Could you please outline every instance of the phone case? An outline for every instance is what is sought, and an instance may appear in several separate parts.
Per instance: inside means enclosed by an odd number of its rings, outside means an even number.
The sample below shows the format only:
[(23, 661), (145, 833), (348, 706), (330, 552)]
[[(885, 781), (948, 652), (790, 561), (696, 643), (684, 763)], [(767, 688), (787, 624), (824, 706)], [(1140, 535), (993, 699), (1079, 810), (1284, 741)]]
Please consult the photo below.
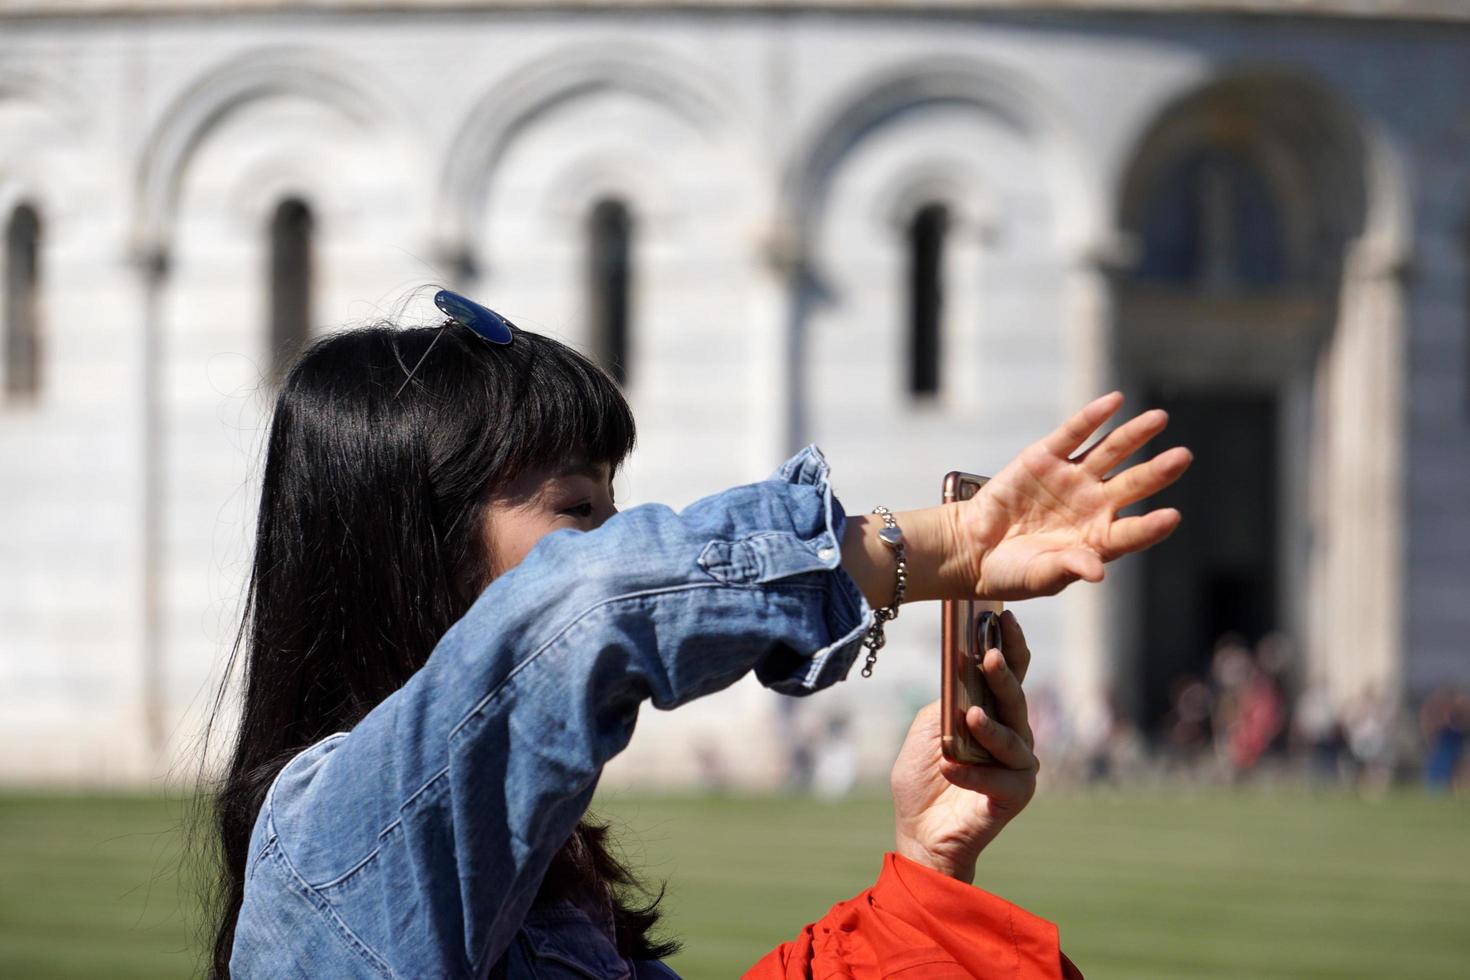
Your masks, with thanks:
[[(970, 706), (979, 705), (990, 715), (993, 711), (993, 698), (980, 667), (986, 650), (1001, 647), (1000, 614), (1004, 606), (1000, 601), (947, 600), (942, 603), (941, 710), (941, 745), (944, 756), (953, 761), (970, 764), (989, 763), (993, 758), (973, 737), (963, 720)], [(987, 477), (955, 471), (946, 475), (943, 487), (943, 501), (949, 503), (969, 499), (988, 481)]]

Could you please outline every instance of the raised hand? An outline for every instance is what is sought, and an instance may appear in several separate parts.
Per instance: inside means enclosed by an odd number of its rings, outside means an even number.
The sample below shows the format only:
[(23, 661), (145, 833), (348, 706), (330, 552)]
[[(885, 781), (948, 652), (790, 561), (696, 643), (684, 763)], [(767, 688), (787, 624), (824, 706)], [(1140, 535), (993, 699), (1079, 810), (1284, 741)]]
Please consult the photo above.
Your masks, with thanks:
[(964, 570), (980, 598), (1010, 600), (1053, 595), (1075, 580), (1102, 581), (1104, 562), (1154, 545), (1170, 535), (1182, 519), (1177, 509), (1167, 508), (1118, 520), (1117, 511), (1152, 495), (1178, 480), (1194, 459), (1190, 450), (1177, 446), (1110, 477), (1108, 472), (1165, 429), (1168, 414), (1158, 408), (1142, 413), (1117, 428), (1083, 454), (1071, 456), (1121, 405), (1124, 396), (1116, 391), (1092, 401), (1050, 435), (1026, 448), (968, 501), (953, 506), (957, 553), (970, 565)]
[(979, 707), (971, 707), (965, 723), (996, 761), (985, 765), (965, 765), (945, 759), (942, 754), (940, 715), (938, 701), (919, 711), (892, 770), (891, 785), (895, 814), (897, 853), (935, 870), (968, 883), (973, 881), (976, 860), (981, 851), (1033, 797), (1038, 768), (1022, 685), (1031, 655), (1014, 614), (1007, 610), (1001, 617), (1003, 655), (1000, 649), (987, 651), (982, 668), (996, 701), (996, 718), (987, 717)]

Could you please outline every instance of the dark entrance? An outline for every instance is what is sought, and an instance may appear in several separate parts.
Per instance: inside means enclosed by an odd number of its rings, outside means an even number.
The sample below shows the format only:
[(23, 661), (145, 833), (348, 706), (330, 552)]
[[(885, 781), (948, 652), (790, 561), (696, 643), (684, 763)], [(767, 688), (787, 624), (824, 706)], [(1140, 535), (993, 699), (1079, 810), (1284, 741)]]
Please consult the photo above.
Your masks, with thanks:
[(1155, 732), (1168, 709), (1171, 684), (1183, 674), (1207, 675), (1215, 640), (1226, 631), (1238, 631), (1250, 644), (1277, 626), (1277, 399), (1267, 394), (1188, 393), (1167, 386), (1152, 388), (1144, 404), (1168, 410), (1171, 419), (1159, 446), (1188, 445), (1196, 457), (1187, 475), (1147, 506), (1180, 508), (1185, 518), (1169, 540), (1143, 554), (1142, 725)]

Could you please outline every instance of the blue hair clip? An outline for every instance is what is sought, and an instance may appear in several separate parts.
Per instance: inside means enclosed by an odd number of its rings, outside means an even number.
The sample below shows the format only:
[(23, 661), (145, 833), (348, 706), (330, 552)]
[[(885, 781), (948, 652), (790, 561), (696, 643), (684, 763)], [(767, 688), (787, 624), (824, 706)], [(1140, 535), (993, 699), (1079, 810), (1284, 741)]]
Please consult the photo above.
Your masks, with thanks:
[(450, 318), (465, 326), (493, 344), (508, 345), (513, 341), (512, 324), (499, 314), (452, 291), (440, 289), (434, 297), (434, 304)]
[[(434, 297), (434, 304), (453, 321), (465, 326), (484, 339), (496, 345), (507, 345), (513, 342), (512, 324), (499, 314), (456, 293), (441, 289)], [(442, 327), (394, 393), (395, 400), (412, 379), (443, 333)]]

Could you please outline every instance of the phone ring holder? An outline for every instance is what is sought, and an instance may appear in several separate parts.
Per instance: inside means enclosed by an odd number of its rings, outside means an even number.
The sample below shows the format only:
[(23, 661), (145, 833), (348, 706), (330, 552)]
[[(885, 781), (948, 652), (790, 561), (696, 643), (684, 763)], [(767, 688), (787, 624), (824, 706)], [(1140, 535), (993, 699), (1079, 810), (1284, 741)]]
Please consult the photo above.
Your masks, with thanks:
[(970, 650), (971, 657), (977, 666), (983, 666), (984, 657), (990, 648), (1003, 649), (999, 619), (994, 611), (988, 610), (978, 615), (974, 620), (975, 628)]

